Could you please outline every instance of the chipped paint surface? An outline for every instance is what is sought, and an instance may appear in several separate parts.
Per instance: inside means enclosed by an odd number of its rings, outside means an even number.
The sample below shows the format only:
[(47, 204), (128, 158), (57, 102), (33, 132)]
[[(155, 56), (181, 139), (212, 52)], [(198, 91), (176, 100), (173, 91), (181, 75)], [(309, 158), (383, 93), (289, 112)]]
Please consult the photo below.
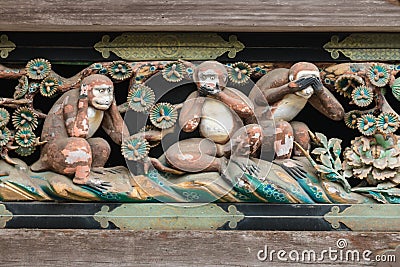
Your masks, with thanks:
[(286, 155), (290, 153), (292, 148), (293, 148), (293, 136), (285, 135), (284, 143), (280, 140), (275, 141), (275, 151), (278, 157)]
[(91, 157), (91, 155), (86, 151), (82, 149), (79, 148), (74, 151), (66, 150), (66, 149), (62, 151), (62, 153), (65, 157), (65, 162), (69, 164), (73, 164), (79, 162), (88, 162)]

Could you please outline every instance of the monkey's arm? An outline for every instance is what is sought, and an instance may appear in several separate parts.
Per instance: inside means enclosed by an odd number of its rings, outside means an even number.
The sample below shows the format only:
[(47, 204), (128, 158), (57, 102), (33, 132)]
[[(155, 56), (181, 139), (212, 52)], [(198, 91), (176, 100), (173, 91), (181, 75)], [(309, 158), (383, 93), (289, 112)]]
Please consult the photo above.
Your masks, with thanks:
[(320, 80), (317, 86), (313, 86), (315, 92), (308, 100), (313, 107), (329, 118), (336, 121), (341, 121), (344, 117), (344, 110), (342, 106), (329, 90), (320, 84)]
[(263, 92), (265, 98), (269, 104), (273, 104), (283, 99), (286, 95), (300, 91), (306, 88), (312, 84), (314, 80), (313, 77), (304, 77), (294, 81), (290, 82), (278, 87), (269, 88), (261, 91)]
[(118, 110), (118, 108), (115, 101), (113, 103), (108, 110), (104, 112), (104, 119), (103, 117), (102, 127), (114, 142), (120, 145), (122, 143), (122, 139), (127, 137), (129, 136), (129, 132), (125, 124), (123, 119)]
[(204, 97), (200, 97), (198, 92), (196, 91), (192, 93), (191, 93), (185, 101), (181, 110), (179, 117), (179, 124), (184, 132), (193, 132), (198, 126), (200, 122), (202, 113), (202, 109), (205, 99)]
[(244, 118), (255, 115), (254, 114), (254, 108), (249, 99), (242, 93), (240, 91), (233, 88), (226, 88), (222, 91), (220, 91), (217, 95), (216, 93), (216, 98), (221, 101), (227, 105), (239, 115), (239, 117)]
[(68, 136), (73, 137), (87, 138), (89, 133), (89, 122), (87, 116), (88, 104), (88, 100), (87, 96), (83, 95), (79, 95), (79, 91), (77, 94), (69, 96), (68, 99), (64, 105), (63, 111), (65, 124)]

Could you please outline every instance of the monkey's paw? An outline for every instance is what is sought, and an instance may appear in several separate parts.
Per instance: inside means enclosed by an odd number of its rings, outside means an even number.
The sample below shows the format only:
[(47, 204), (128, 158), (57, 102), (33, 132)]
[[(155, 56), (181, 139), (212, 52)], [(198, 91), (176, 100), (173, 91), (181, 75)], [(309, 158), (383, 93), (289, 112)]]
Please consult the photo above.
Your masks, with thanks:
[(88, 180), (85, 185), (92, 188), (96, 190), (102, 191), (107, 191), (113, 186), (108, 182), (104, 181), (96, 177)]

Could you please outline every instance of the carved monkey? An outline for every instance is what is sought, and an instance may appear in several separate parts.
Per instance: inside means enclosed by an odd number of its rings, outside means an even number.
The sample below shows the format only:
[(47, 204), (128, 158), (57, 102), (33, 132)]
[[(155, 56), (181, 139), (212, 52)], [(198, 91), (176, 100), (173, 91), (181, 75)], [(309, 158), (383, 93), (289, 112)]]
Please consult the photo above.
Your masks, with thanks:
[[(246, 160), (249, 155), (254, 156), (261, 143), (262, 134), (261, 129), (258, 125), (252, 124), (243, 127), (243, 119), (249, 116), (253, 116), (253, 113), (251, 101), (240, 91), (226, 86), (228, 77), (226, 67), (220, 63), (215, 61), (206, 61), (196, 67), (193, 76), (195, 82), (197, 86), (197, 91), (191, 93), (183, 104), (179, 117), (179, 122), (181, 129), (185, 132), (192, 132), (199, 127), (201, 138), (193, 138), (180, 141), (171, 146), (165, 153), (167, 161), (172, 167), (180, 171), (188, 172), (211, 171), (223, 171), (228, 157), (234, 154), (238, 160), (243, 156)], [(173, 171), (154, 160), (151, 162), (160, 170), (169, 172)], [(231, 141), (232, 136), (235, 140)]]
[[(255, 112), (258, 113), (268, 112), (275, 121), (276, 130), (275, 143), (275, 152), (278, 159), (290, 158), (293, 148), (295, 155), (300, 156), (302, 152), (293, 146), (293, 139), (297, 141), (304, 149), (309, 149), (310, 138), (308, 134), (308, 129), (307, 125), (301, 122), (291, 122), (304, 107), (308, 102), (315, 108), (330, 119), (338, 121), (343, 119), (344, 115), (344, 109), (335, 97), (322, 84), (318, 67), (311, 63), (305, 62), (300, 62), (295, 64), (289, 69), (283, 68), (275, 69), (268, 73), (260, 79), (250, 93), (249, 97), (255, 105)], [(270, 110), (266, 111), (265, 109), (269, 104)], [(261, 93), (265, 97), (259, 97)], [(260, 113), (256, 115), (262, 116)]]
[(106, 76), (97, 74), (93, 74), (83, 79), (80, 89), (74, 89), (65, 93), (58, 99), (49, 112), (45, 120), (41, 137), (43, 141), (48, 141), (42, 148), (40, 159), (30, 167), (34, 171), (51, 170), (61, 174), (73, 176), (73, 181), (75, 184), (88, 185), (103, 189), (105, 184), (98, 179), (89, 179), (89, 175), (92, 168), (104, 166), (110, 154), (110, 146), (103, 138), (92, 138), (100, 125), (116, 144), (121, 144), (123, 133), (128, 133), (122, 117), (118, 111), (116, 103), (114, 99), (114, 89), (112, 81)]

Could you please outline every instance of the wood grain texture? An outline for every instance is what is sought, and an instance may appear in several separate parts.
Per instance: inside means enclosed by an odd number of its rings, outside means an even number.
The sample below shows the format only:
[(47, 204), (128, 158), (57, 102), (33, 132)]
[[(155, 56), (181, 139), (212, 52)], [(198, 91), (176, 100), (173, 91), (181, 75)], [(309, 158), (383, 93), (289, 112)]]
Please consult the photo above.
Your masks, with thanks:
[[(374, 255), (379, 254), (388, 249), (394, 248), (400, 244), (400, 237), (398, 233), (384, 233), (324, 232), (302, 232), (224, 231), (122, 231), (104, 230), (100, 231), (88, 230), (22, 230), (0, 230), (0, 253), (2, 266), (138, 266), (214, 266), (218, 265), (231, 266), (269, 266), (270, 262), (262, 262), (257, 259), (257, 252), (267, 245), (271, 249), (284, 249), (288, 251), (295, 249), (299, 251), (313, 249), (318, 252), (329, 247), (336, 248), (337, 239), (347, 239), (349, 249), (362, 251), (368, 249), (374, 252)], [(373, 265), (372, 262), (341, 262), (323, 261), (322, 266), (335, 266), (339, 265), (350, 266), (364, 266)], [(273, 266), (315, 266), (311, 263), (303, 265), (276, 261)]]
[(231, 32), (250, 31), (266, 32), (291, 31), (380, 31), (400, 32), (400, 6), (391, 4), (389, 0), (360, 0), (356, 1), (340, 0), (322, 0), (318, 1), (300, 0), (256, 0), (252, 1), (234, 0), (224, 0), (220, 1), (210, 0), (188, 0), (184, 1), (174, 0), (134, 0), (130, 1), (122, 0), (90, 0), (75, 2), (60, 0), (47, 1), (43, 0), (2, 0), (0, 8), (0, 31), (227, 31)]

